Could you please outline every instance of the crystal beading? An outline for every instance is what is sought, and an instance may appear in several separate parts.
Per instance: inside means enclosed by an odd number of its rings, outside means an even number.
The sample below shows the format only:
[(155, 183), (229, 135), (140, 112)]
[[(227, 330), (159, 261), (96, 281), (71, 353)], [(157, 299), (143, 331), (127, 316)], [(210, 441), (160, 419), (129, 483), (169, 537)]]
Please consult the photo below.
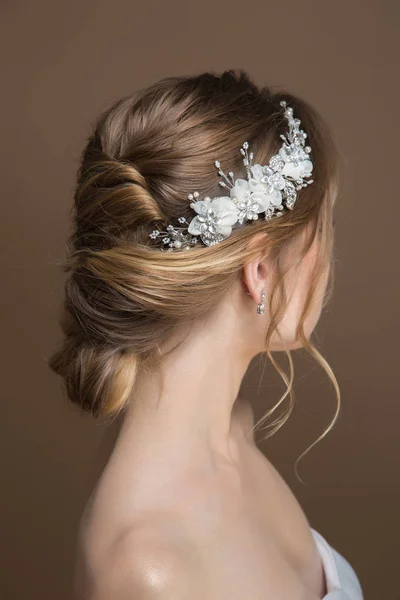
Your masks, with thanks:
[(300, 127), (301, 121), (293, 116), (293, 108), (287, 106), (286, 100), (279, 103), (284, 109), (284, 113), (289, 125), (289, 130), (286, 135), (279, 134), (283, 142), (278, 153), (270, 158), (268, 165), (253, 164), (254, 153), (249, 151), (249, 145), (246, 140), (240, 149), (248, 179), (235, 179), (233, 172), (224, 173), (218, 160), (214, 164), (223, 180), (218, 183), (223, 188), (229, 190), (229, 196), (205, 197), (200, 201), (198, 191), (189, 194), (190, 206), (196, 214), (189, 223), (185, 217), (179, 217), (177, 222), (188, 227), (168, 225), (165, 231), (154, 229), (148, 236), (156, 241), (157, 247), (163, 251), (189, 250), (200, 241), (207, 247), (220, 243), (231, 235), (233, 229), (258, 219), (263, 212), (265, 221), (281, 216), (285, 207), (291, 211), (295, 207), (298, 191), (312, 183), (312, 179), (304, 179), (312, 176), (313, 164), (309, 157), (312, 147), (304, 145), (307, 135)]

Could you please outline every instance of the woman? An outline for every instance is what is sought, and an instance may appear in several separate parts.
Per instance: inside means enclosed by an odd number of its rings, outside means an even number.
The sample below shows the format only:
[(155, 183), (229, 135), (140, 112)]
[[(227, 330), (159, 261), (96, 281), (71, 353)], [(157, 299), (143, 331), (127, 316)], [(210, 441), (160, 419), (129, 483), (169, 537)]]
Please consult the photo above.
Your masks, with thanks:
[(362, 590), (353, 568), (310, 524), (287, 484), (255, 444), (252, 408), (240, 392), (241, 381), (253, 356), (265, 352), (286, 382), (291, 400), (293, 372), (288, 380), (270, 352), (285, 351), (292, 367), (290, 350), (305, 347), (321, 363), (339, 391), (332, 371), (309, 339), (329, 295), (333, 271), (333, 208), (337, 191), (337, 154), (326, 123), (308, 103), (290, 94), (257, 87), (245, 72), (226, 71), (220, 76), (210, 73), (189, 77), (169, 77), (115, 103), (99, 117), (82, 156), (75, 196), (74, 230), (69, 242), (63, 346), (51, 359), (50, 367), (64, 378), (70, 399), (97, 417), (123, 418), (117, 442), (82, 516), (76, 570), (76, 598), (96, 600), (150, 599), (171, 600), (304, 600), (361, 600)]

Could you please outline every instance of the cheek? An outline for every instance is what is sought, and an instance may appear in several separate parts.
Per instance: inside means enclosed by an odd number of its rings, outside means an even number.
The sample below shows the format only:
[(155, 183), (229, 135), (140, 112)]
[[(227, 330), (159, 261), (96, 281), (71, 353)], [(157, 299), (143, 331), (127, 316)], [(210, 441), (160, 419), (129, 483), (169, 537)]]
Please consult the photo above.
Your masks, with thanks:
[[(314, 292), (311, 304), (308, 309), (308, 313), (304, 323), (304, 327), (307, 337), (309, 336), (319, 320), (322, 310), (324, 296), (327, 286), (329, 270), (326, 269), (324, 274), (320, 276), (317, 289)], [(315, 243), (304, 260), (304, 270), (302, 274), (302, 281), (301, 292), (298, 296), (302, 298), (298, 305), (298, 320), (304, 307), (309, 289), (310, 289), (313, 277), (314, 269), (318, 257), (319, 245)]]
[(317, 323), (321, 315), (322, 311), (323, 303), (327, 287), (329, 272), (329, 267), (327, 267), (324, 273), (320, 277), (317, 288), (314, 293), (314, 297), (310, 309), (310, 315), (307, 320), (309, 321), (309, 328), (313, 329)]

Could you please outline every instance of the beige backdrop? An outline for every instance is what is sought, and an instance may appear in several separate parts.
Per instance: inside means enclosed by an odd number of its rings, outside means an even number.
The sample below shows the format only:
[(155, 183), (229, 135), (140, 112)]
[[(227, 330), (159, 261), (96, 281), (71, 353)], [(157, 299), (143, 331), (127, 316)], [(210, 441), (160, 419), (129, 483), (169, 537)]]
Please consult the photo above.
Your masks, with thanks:
[[(247, 69), (258, 83), (281, 85), (313, 102), (331, 124), (342, 155), (342, 180), (336, 215), (338, 259), (333, 304), (322, 316), (316, 331), (325, 354), (338, 378), (343, 395), (341, 415), (335, 427), (298, 465), (304, 485), (295, 477), (294, 462), (332, 420), (336, 404), (333, 387), (312, 360), (296, 352), (296, 408), (288, 424), (263, 448), (296, 493), (313, 527), (350, 560), (359, 575), (367, 599), (399, 598), (400, 401), (399, 394), (399, 143), (399, 87), (395, 69), (398, 65), (399, 5), (396, 0), (251, 2), (177, 1), (147, 2), (91, 0), (1, 1), (2, 156), (1, 269), (2, 362), (1, 505), (2, 528), (0, 597), (6, 600), (69, 599), (75, 530), (84, 504), (110, 450), (115, 432), (68, 405), (59, 379), (49, 371), (46, 361), (60, 338), (58, 319), (63, 280), (58, 263), (63, 260), (77, 159), (92, 119), (112, 100), (164, 76), (240, 67)], [(258, 415), (278, 400), (284, 387), (267, 368), (259, 391), (260, 366), (255, 362), (244, 380)]]

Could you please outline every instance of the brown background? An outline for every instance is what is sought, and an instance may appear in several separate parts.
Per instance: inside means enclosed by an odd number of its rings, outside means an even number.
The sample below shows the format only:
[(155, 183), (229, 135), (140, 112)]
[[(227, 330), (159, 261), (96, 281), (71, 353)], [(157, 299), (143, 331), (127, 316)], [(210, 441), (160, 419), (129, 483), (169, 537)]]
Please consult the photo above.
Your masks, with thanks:
[[(48, 370), (47, 359), (59, 339), (58, 314), (63, 282), (58, 263), (64, 255), (77, 159), (92, 119), (112, 100), (164, 76), (243, 67), (259, 83), (285, 87), (311, 101), (331, 124), (342, 155), (342, 180), (336, 215), (338, 259), (333, 304), (323, 314), (316, 331), (325, 355), (337, 375), (343, 395), (342, 411), (335, 427), (298, 465), (304, 485), (294, 475), (294, 461), (322, 432), (332, 419), (336, 405), (333, 387), (311, 359), (295, 352), (297, 407), (288, 424), (263, 448), (296, 493), (313, 527), (351, 561), (359, 576), (367, 599), (400, 598), (399, 569), (400, 429), (399, 376), (399, 155), (398, 136), (399, 87), (396, 71), (398, 61), (399, 7), (398, 1), (272, 2), (163, 2), (103, 1), (3, 1), (1, 6), (2, 140), (1, 280), (2, 352), (1, 514), (2, 520), (1, 599), (69, 599), (75, 530), (82, 508), (110, 450), (116, 431), (81, 414), (66, 401), (60, 380)], [(252, 395), (257, 415), (278, 400), (284, 388), (267, 368), (259, 391), (260, 366), (254, 363), (245, 380), (247, 392)]]

